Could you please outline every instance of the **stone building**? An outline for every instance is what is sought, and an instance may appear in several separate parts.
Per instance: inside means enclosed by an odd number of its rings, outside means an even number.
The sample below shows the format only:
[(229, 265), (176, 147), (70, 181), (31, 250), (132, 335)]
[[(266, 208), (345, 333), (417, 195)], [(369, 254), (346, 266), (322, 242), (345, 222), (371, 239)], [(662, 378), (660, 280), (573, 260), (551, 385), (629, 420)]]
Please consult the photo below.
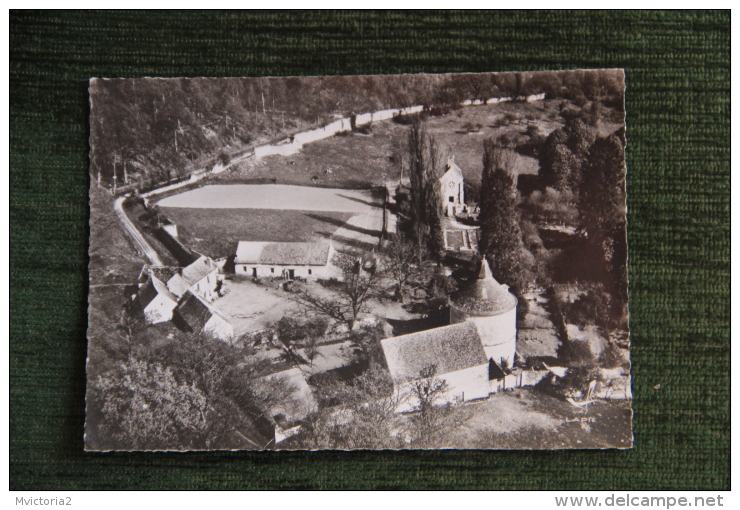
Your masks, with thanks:
[(452, 217), (467, 210), (465, 203), (464, 184), (464, 178), (461, 170), (455, 163), (453, 155), (448, 158), (446, 172), (439, 179), (442, 199), (443, 203), (442, 205), (446, 215)]
[(234, 262), (236, 275), (246, 275), (252, 277), (271, 277), (289, 279), (293, 279), (297, 277), (314, 280), (320, 278), (328, 278), (341, 276), (340, 272), (330, 263), (336, 251), (330, 242), (257, 242), (239, 241)]
[(444, 399), (451, 401), (466, 401), (483, 398), (500, 388), (499, 380), (508, 377), (501, 364), (513, 368), (516, 349), (516, 297), (510, 293), (507, 286), (499, 284), (493, 277), (487, 261), (482, 258), (476, 278), (450, 298), (450, 325), (385, 339), (381, 343), (387, 366), (397, 394), (404, 397), (397, 411), (412, 410), (417, 403), (414, 396), (414, 386), (425, 380), (423, 372), (434, 366), (434, 377), (445, 380), (448, 387)]
[(480, 336), (487, 359), (500, 364), (501, 360), (505, 359), (509, 367), (513, 367), (516, 348), (516, 314), (517, 300), (515, 296), (509, 292), (509, 287), (496, 281), (491, 272), (488, 262), (484, 258), (480, 264), (477, 278), (450, 298), (450, 322), (457, 323), (468, 321), (474, 323)]

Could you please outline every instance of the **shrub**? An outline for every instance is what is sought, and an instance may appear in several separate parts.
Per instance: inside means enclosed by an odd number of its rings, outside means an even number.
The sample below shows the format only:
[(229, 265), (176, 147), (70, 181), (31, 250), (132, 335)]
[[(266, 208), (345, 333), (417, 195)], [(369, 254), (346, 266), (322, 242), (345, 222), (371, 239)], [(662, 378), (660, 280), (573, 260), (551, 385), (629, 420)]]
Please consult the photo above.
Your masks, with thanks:
[(231, 159), (228, 153), (223, 150), (219, 153), (218, 157), (218, 161), (224, 166), (228, 165), (230, 163)]

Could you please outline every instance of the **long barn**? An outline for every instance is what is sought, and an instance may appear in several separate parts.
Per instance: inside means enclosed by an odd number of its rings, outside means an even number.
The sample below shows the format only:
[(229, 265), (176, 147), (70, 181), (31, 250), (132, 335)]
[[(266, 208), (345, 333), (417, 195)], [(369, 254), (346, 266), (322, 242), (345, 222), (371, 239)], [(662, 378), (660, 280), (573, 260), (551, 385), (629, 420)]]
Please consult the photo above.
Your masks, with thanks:
[(256, 277), (272, 277), (288, 279), (299, 277), (307, 279), (312, 279), (338, 277), (338, 269), (330, 264), (336, 250), (330, 242), (256, 242), (240, 241), (237, 248), (235, 260), (235, 274)]

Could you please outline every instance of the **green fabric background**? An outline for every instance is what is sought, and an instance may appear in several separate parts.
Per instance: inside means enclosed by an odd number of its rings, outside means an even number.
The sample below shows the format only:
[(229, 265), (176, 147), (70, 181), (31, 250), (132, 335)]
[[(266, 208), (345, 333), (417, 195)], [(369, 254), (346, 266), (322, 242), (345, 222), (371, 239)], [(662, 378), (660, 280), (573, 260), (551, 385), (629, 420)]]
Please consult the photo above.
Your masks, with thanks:
[[(730, 12), (564, 12), (404, 13), (104, 12), (10, 12), (10, 489), (466, 488), (531, 489), (729, 489), (730, 481), (730, 334)], [(145, 454), (141, 453), (83, 453), (86, 328), (88, 217), (88, 77), (305, 75), (570, 69), (624, 67), (627, 79), (627, 137), (631, 312), (634, 375), (635, 449), (628, 451), (495, 451)]]

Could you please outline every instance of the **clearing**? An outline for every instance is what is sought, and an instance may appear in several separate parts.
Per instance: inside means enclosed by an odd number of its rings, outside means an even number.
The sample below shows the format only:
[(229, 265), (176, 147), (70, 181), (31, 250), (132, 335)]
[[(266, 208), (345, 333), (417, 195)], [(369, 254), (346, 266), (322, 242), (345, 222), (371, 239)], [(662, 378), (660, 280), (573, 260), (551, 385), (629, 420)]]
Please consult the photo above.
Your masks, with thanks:
[[(408, 154), (405, 148), (409, 127), (389, 120), (372, 123), (370, 134), (346, 133), (305, 145), (298, 153), (288, 156), (272, 156), (257, 160), (251, 159), (238, 164), (234, 170), (218, 176), (219, 182), (243, 182), (269, 180), (280, 183), (362, 188), (399, 181), (401, 158), (408, 166)], [(560, 100), (547, 100), (533, 103), (507, 103), (459, 108), (441, 116), (427, 118), (427, 128), (437, 141), (443, 157), (453, 153), (467, 180), (479, 182), (482, 169), (483, 140), (488, 137), (498, 138), (503, 135), (524, 138), (528, 125), (537, 125), (546, 135), (565, 123), (559, 114)], [(518, 174), (537, 174), (540, 163), (534, 158), (517, 154), (514, 171)], [(515, 116), (518, 120), (503, 126), (496, 125), (496, 121), (507, 114)], [(476, 131), (467, 131), (469, 125), (481, 127)]]
[(576, 407), (565, 401), (533, 389), (519, 389), (494, 394), (484, 401), (462, 405), (455, 408), (452, 419), (460, 424), (449, 432), (438, 442), (438, 446), (453, 445), (457, 448), (510, 449), (613, 448), (627, 448), (632, 446), (630, 401), (599, 401), (591, 404), (585, 409)]
[(262, 185), (211, 185), (167, 197), (158, 203), (167, 218), (178, 226), (179, 239), (187, 246), (198, 252), (216, 258), (233, 255), (239, 241), (299, 242), (330, 238), (341, 244), (353, 247), (366, 247), (377, 243), (382, 232), (383, 220), (382, 196), (369, 190), (346, 190), (299, 186), (266, 184)]
[(239, 241), (304, 242), (330, 237), (341, 225), (354, 216), (350, 213), (336, 212), (324, 212), (316, 213), (308, 211), (249, 209), (209, 209), (187, 208), (167, 208), (163, 210), (166, 217), (178, 226), (179, 237), (183, 244), (196, 251), (214, 258), (227, 257), (235, 253)]
[(377, 200), (371, 191), (336, 189), (276, 184), (252, 185), (209, 185), (165, 198), (158, 203), (159, 207), (167, 208), (171, 207), (217, 209), (269, 209), (325, 212), (329, 211), (365, 214), (377, 208), (382, 208), (382, 200)]

